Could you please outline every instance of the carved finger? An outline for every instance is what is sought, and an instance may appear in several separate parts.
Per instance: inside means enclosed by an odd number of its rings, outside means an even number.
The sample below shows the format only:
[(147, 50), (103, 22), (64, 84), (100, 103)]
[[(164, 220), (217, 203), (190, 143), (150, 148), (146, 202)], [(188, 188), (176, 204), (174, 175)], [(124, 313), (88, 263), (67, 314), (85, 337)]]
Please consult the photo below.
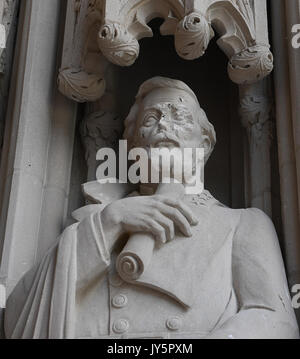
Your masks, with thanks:
[(183, 234), (188, 237), (191, 237), (192, 235), (190, 227), (190, 224), (186, 218), (181, 212), (180, 210), (171, 206), (161, 203), (160, 202), (159, 208), (161, 212), (162, 213), (166, 216), (170, 218), (176, 225)]
[(192, 209), (182, 201), (180, 201), (180, 206), (178, 208), (187, 219), (190, 223), (192, 225), (197, 225), (199, 222), (198, 218), (194, 215)]
[(155, 211), (154, 214), (154, 219), (165, 229), (167, 241), (170, 241), (174, 239), (175, 235), (175, 233), (174, 222), (166, 216), (165, 216), (161, 213), (159, 211)]
[(148, 227), (149, 232), (154, 235), (155, 239), (160, 242), (162, 243), (166, 243), (167, 241), (165, 229), (158, 223), (154, 220), (151, 219), (147, 221)]
[(191, 225), (197, 225), (199, 221), (198, 221), (197, 217), (193, 214), (192, 210), (182, 201), (175, 200), (170, 198), (165, 198), (163, 202), (169, 206), (176, 208), (184, 215)]

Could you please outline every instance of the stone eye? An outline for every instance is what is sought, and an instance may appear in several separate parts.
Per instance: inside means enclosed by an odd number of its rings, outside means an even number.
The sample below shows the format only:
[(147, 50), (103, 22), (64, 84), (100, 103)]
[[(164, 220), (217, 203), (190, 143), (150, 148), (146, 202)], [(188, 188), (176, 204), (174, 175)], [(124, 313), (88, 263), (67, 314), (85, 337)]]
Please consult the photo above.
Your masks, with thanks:
[(151, 126), (155, 125), (155, 124), (158, 120), (156, 116), (154, 114), (150, 114), (146, 116), (143, 123), (143, 126), (147, 127), (151, 127)]

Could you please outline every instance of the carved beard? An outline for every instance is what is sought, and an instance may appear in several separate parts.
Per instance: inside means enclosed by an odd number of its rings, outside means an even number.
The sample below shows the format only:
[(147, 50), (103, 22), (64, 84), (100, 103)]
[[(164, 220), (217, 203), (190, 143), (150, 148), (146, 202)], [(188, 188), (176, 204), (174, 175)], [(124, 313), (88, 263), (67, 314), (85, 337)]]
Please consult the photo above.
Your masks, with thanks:
[[(195, 176), (196, 171), (195, 154), (191, 157), (184, 156), (184, 150), (181, 148), (175, 146), (169, 149), (175, 153), (175, 156), (171, 156), (170, 171), (170, 176), (171, 180), (174, 180), (181, 183), (186, 184), (192, 185), (196, 181)], [(148, 165), (149, 167), (149, 174), (153, 174), (153, 171), (159, 179), (159, 181), (162, 181), (164, 175), (167, 169), (166, 168), (164, 173), (163, 169), (163, 165), (164, 161), (161, 160), (161, 155), (159, 163), (152, 161), (151, 163), (151, 149), (155, 148), (156, 149), (160, 149), (164, 147), (153, 147), (147, 146), (143, 148), (146, 150), (146, 151), (150, 160)], [(188, 171), (183, 172), (186, 167)], [(179, 152), (177, 157), (176, 152)]]

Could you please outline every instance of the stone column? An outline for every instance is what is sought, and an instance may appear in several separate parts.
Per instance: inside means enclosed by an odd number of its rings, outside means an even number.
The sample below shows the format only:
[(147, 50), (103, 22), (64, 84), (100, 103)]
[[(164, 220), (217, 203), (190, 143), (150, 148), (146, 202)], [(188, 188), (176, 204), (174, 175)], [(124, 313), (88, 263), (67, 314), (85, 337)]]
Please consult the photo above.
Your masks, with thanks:
[[(8, 91), (10, 82), (15, 40), (15, 36), (17, 25), (17, 17), (19, 6), (19, 0), (0, 0), (0, 164), (1, 162), (3, 140), (5, 124), (5, 116), (8, 98)], [(5, 307), (6, 297), (6, 288), (1, 277), (0, 280), (0, 340), (3, 335), (2, 315)], [(0, 178), (0, 182), (4, 182), (4, 178)], [(0, 249), (2, 247), (0, 243)]]
[(99, 164), (96, 160), (96, 155), (98, 150), (104, 147), (113, 148), (117, 153), (119, 140), (122, 138), (123, 130), (123, 119), (120, 118), (116, 107), (115, 90), (115, 72), (113, 66), (110, 65), (106, 72), (106, 91), (103, 97), (99, 100), (93, 103), (87, 103), (85, 111), (86, 113), (81, 125), (81, 136), (85, 149), (88, 172), (87, 177), (87, 181), (94, 181), (96, 178), (96, 169)]
[[(288, 51), (288, 55), (290, 74), (290, 82), (291, 104), (291, 112), (293, 128), (294, 147), (296, 162), (297, 184), (298, 190), (298, 205), (300, 209), (300, 103), (299, 99), (300, 93), (300, 51), (295, 49), (290, 45)], [(289, 39), (291, 39), (291, 30), (294, 24), (300, 24), (300, 0), (292, 0), (285, 3), (286, 15), (286, 19), (287, 33), (289, 33)]]
[[(300, 220), (299, 216), (300, 182), (300, 111), (300, 51), (293, 48), (291, 44), (292, 36), (291, 30), (293, 25), (300, 22), (300, 4), (299, 0), (292, 0), (286, 1), (274, 0), (271, 4), (273, 23), (273, 37), (275, 60), (275, 75), (276, 115), (279, 153), (279, 161), (281, 188), (282, 213), (284, 234), (284, 251), (290, 288), (300, 283)], [(300, 319), (300, 311), (298, 310), (298, 319)]]
[(240, 86), (240, 115), (242, 123), (246, 130), (247, 134), (247, 139), (245, 145), (245, 172), (246, 182), (245, 191), (246, 189), (245, 197), (247, 201), (247, 207), (254, 207), (262, 210), (272, 218), (271, 180), (271, 168), (270, 151), (272, 131), (272, 122), (270, 117), (272, 108), (267, 88), (267, 80), (254, 84)]
[(3, 23), (4, 4), (4, 0), (1, 0), (0, 3), (0, 57), (2, 52), (5, 47), (6, 43), (6, 34), (5, 27)]
[(66, 214), (65, 208), (68, 195), (76, 113), (76, 105), (64, 97), (56, 90), (57, 58), (63, 27), (60, 27), (60, 17), (64, 15), (64, 3), (59, 0), (27, 0), (21, 2), (21, 8), (15, 60), (7, 116), (9, 121), (5, 131), (0, 177), (4, 179), (0, 187), (1, 216), (0, 221), (0, 250), (1, 256), (0, 280), (6, 287), (8, 295), (21, 277), (31, 268), (46, 249), (53, 244), (63, 227)]
[(118, 116), (115, 102), (115, 72), (113, 66), (109, 63), (98, 49), (97, 41), (102, 19), (102, 9), (103, 3), (95, 1), (68, 0), (66, 17), (67, 23), (65, 35), (62, 61), (58, 81), (60, 91), (71, 100), (81, 103), (86, 103), (85, 108), (85, 115), (81, 122), (81, 136), (85, 149), (86, 159), (88, 172), (87, 175), (87, 181), (95, 181), (97, 163), (96, 158), (97, 151), (102, 147), (115, 147), (122, 135), (122, 122)]
[(5, 116), (8, 98), (8, 91), (9, 87), (12, 63), (13, 59), (15, 36), (17, 25), (17, 17), (19, 6), (19, 0), (0, 0), (0, 156), (1, 158), (1, 153), (3, 141), (3, 135), (5, 124)]

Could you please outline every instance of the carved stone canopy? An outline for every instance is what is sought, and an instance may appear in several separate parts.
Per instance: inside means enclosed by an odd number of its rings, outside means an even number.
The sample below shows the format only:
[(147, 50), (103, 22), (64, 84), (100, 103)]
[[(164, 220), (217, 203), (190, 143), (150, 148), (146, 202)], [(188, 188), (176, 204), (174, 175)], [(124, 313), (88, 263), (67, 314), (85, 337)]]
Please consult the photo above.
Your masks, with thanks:
[(146, 24), (155, 17), (159, 17), (165, 20), (160, 30), (162, 35), (174, 35), (176, 50), (179, 56), (187, 60), (193, 60), (199, 58), (205, 53), (210, 41), (214, 36), (213, 27), (220, 36), (218, 44), (230, 59), (228, 69), (230, 78), (238, 84), (251, 83), (260, 80), (272, 71), (273, 58), (268, 44), (257, 43), (253, 11), (249, 0), (227, 0), (223, 1), (207, 0), (191, 0), (187, 1), (175, 0), (111, 0), (103, 4), (103, 25), (99, 31), (98, 44), (103, 54), (113, 63), (123, 66), (131, 66), (139, 55), (139, 39), (152, 36), (152, 29)]
[[(265, 5), (265, 1), (259, 0), (111, 0), (72, 0), (76, 2), (73, 11), (77, 12), (74, 28), (76, 36), (73, 40), (76, 50), (75, 54), (77, 66), (71, 66), (62, 69), (60, 80), (60, 87), (63, 93), (80, 102), (95, 100), (104, 91), (105, 85), (103, 81), (103, 68), (96, 63), (99, 58), (104, 55), (109, 62), (121, 66), (130, 66), (135, 62), (139, 55), (140, 48), (139, 43), (140, 39), (153, 36), (152, 29), (147, 25), (153, 18), (162, 18), (164, 21), (160, 29), (161, 35), (174, 35), (176, 50), (179, 56), (187, 60), (194, 60), (204, 55), (211, 40), (215, 35), (219, 35), (217, 42), (229, 59), (228, 72), (230, 79), (237, 84), (251, 84), (261, 80), (273, 70), (273, 58), (268, 40), (267, 32), (261, 24), (259, 13)], [(82, 85), (88, 78), (93, 87), (86, 95)]]

